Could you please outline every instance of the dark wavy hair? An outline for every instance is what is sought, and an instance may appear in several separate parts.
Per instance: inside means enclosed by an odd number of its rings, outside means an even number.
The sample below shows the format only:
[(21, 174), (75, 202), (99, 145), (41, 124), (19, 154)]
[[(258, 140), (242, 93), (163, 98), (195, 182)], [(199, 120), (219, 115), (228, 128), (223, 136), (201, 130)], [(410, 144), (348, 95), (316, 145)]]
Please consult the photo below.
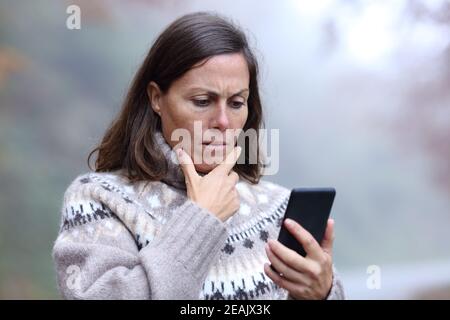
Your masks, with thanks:
[[(95, 172), (108, 172), (124, 168), (128, 178), (133, 182), (143, 180), (159, 181), (166, 176), (168, 166), (167, 161), (154, 138), (154, 132), (161, 129), (161, 119), (152, 109), (147, 93), (147, 87), (151, 80), (158, 84), (162, 92), (166, 93), (173, 82), (198, 63), (215, 55), (234, 53), (242, 53), (246, 60), (250, 74), (248, 106), (248, 117), (243, 130), (254, 129), (258, 133), (263, 124), (262, 109), (258, 85), (258, 64), (256, 58), (250, 49), (246, 36), (242, 30), (225, 18), (215, 13), (205, 12), (197, 12), (184, 15), (173, 22), (158, 36), (134, 78), (124, 101), (120, 112), (108, 128), (100, 144), (91, 151), (87, 159), (88, 165), (91, 170), (90, 159), (94, 153), (99, 152), (95, 164)], [(252, 183), (258, 183), (262, 174), (262, 167), (259, 146), (259, 134), (256, 147), (245, 148), (245, 163), (237, 163), (233, 169), (243, 178)], [(250, 157), (248, 151), (253, 149), (256, 154), (256, 163), (251, 164), (247, 161)], [(245, 139), (246, 144), (250, 143)]]

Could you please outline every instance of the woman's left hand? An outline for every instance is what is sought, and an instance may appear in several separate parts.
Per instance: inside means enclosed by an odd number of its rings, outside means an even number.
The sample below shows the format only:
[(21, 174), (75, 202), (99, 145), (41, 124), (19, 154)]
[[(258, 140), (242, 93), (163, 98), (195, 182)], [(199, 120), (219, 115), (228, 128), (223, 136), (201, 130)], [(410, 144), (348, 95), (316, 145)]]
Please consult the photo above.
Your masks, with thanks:
[(293, 250), (288, 248), (276, 240), (270, 239), (266, 245), (266, 253), (272, 265), (281, 275), (272, 270), (268, 264), (264, 264), (264, 270), (267, 276), (271, 279), (279, 286), (287, 290), (292, 298), (297, 299), (326, 299), (331, 289), (333, 279), (332, 258), (332, 250), (334, 238), (334, 220), (329, 218), (323, 241), (320, 246), (310, 233), (296, 222), (288, 218), (284, 222), (287, 229), (302, 245), (306, 253), (306, 257), (302, 256)]

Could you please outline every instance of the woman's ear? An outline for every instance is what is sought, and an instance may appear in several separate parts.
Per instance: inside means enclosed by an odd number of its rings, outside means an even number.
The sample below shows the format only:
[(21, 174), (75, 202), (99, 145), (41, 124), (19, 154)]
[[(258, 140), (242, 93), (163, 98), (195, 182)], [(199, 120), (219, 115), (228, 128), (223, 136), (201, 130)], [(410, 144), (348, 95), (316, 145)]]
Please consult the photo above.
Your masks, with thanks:
[(155, 113), (156, 112), (160, 117), (161, 115), (161, 98), (162, 94), (160, 89), (158, 85), (154, 82), (152, 81), (148, 84), (147, 89), (147, 93), (149, 100), (151, 106)]

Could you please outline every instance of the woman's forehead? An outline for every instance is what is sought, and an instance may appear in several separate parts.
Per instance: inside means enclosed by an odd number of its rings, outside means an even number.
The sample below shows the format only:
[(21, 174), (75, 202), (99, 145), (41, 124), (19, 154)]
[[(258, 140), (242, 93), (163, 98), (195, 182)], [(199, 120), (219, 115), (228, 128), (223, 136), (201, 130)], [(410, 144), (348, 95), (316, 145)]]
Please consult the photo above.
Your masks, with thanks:
[(205, 89), (214, 92), (224, 93), (225, 92), (234, 94), (245, 89), (248, 89), (249, 81), (249, 75), (248, 66), (246, 61), (242, 54), (236, 54), (230, 54), (214, 56), (210, 58), (203, 64), (193, 68), (188, 71), (181, 77), (177, 81), (177, 87), (184, 89), (182, 90), (197, 91), (200, 89)]

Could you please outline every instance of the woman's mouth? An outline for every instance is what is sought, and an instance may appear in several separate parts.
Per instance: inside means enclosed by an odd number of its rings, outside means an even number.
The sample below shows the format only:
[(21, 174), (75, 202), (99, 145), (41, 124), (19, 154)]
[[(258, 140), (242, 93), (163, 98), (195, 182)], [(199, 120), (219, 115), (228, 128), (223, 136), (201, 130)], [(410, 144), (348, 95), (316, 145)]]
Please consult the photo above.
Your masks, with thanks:
[(203, 147), (207, 150), (217, 150), (224, 151), (227, 146), (226, 142), (219, 142), (213, 141), (215, 142), (204, 142), (202, 143)]
[(226, 143), (220, 143), (215, 142), (211, 143), (203, 143), (203, 146), (213, 148), (222, 148), (226, 147)]

